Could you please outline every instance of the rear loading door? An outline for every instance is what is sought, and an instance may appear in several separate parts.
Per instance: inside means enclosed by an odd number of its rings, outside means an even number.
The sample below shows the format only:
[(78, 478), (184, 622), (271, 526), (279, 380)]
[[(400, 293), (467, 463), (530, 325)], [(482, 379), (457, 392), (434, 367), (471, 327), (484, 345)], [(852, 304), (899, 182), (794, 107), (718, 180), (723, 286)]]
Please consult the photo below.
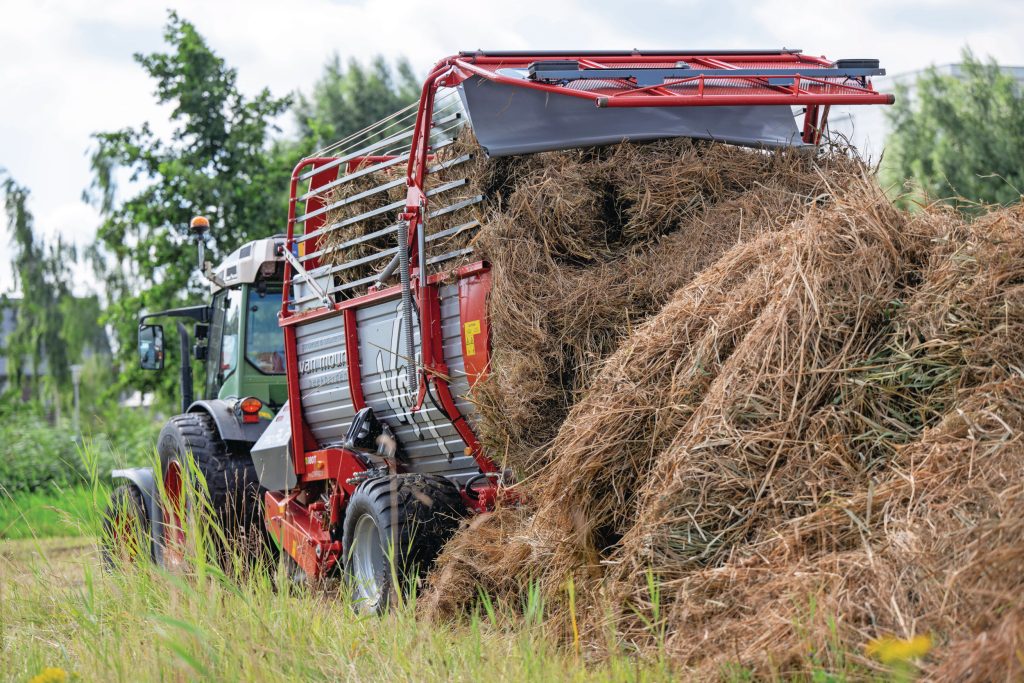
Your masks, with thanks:
[[(393, 428), (400, 446), (400, 460), (408, 471), (441, 474), (462, 481), (478, 473), (477, 462), (465, 453), (466, 445), (446, 415), (440, 410), (441, 402), (433, 393), (426, 397), (421, 408), (413, 411), (417, 398), (410, 390), (406, 344), (400, 297), (396, 296), (355, 308), (358, 343), (359, 375), (364, 405), (373, 408), (375, 415)], [(345, 316), (338, 315), (297, 326), (298, 378), (303, 417), (320, 447), (339, 446), (343, 441), (355, 414), (362, 406), (357, 406), (350, 381)], [(464, 291), (473, 281), (440, 286), (441, 330), (445, 361), (449, 368), (451, 393), (461, 414), (471, 421), (475, 406), (468, 400), (470, 385), (463, 356), (465, 327), (460, 310), (469, 298), (459, 296), (460, 284)], [(475, 325), (469, 324), (468, 339), (475, 358), (485, 352)], [(418, 319), (413, 317), (414, 348), (421, 349)]]

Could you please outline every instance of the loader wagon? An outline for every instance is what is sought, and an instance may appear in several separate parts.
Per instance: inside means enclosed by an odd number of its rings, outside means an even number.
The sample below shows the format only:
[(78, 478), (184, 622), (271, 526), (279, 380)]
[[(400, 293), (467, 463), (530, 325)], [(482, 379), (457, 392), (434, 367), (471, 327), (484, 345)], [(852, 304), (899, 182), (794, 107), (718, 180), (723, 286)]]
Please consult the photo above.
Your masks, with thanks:
[(250, 451), (264, 494), (266, 526), (295, 576), (314, 580), (338, 574), (349, 580), (355, 598), (366, 611), (384, 610), (402, 586), (424, 573), (464, 516), (491, 511), (497, 503), (516, 504), (512, 474), (480, 444), (473, 389), (490, 370), (489, 263), (475, 256), (472, 237), (481, 227), (479, 206), (488, 199), (471, 177), (476, 155), (511, 157), (554, 150), (679, 137), (704, 139), (753, 147), (812, 147), (820, 142), (831, 105), (890, 104), (893, 96), (874, 91), (870, 77), (883, 73), (876, 60), (830, 60), (791, 50), (750, 51), (464, 52), (438, 62), (427, 78), (417, 103), (297, 164), (291, 179), (280, 324), (284, 334), (287, 401)]

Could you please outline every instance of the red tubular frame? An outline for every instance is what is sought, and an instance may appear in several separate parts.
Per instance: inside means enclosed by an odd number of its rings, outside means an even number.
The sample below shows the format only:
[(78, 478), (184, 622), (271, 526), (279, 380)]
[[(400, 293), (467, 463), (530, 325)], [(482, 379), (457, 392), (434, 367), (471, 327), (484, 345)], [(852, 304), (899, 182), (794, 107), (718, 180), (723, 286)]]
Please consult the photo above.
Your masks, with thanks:
[[(803, 142), (818, 144), (832, 104), (891, 104), (894, 96), (877, 92), (865, 77), (843, 80), (814, 77), (813, 69), (832, 69), (832, 61), (785, 50), (768, 52), (588, 53), (462, 53), (439, 61), (423, 83), (406, 170), (406, 208), (399, 218), (407, 223), (410, 263), (417, 263), (418, 233), (429, 206), (423, 183), (431, 153), (429, 145), (436, 91), (441, 87), (453, 87), (474, 76), (510, 86), (538, 90), (549, 95), (589, 99), (599, 108), (779, 105), (804, 106)], [(336, 496), (347, 498), (363, 465), (359, 456), (343, 449), (318, 450), (303, 420), (298, 385), (296, 331), (297, 324), (342, 315), (346, 334), (347, 369), (353, 403), (357, 410), (365, 406), (361, 383), (356, 309), (381, 299), (396, 297), (400, 292), (398, 285), (308, 311), (291, 311), (286, 295), (279, 319), (284, 330), (295, 471), (301, 483), (337, 479)], [(422, 363), (416, 409), (422, 405), (430, 386), (482, 472), (497, 473), (497, 465), (484, 453), (470, 426), (459, 412), (448, 385), (448, 368), (443, 355), (439, 291), (442, 276), (429, 276), (414, 268), (411, 274), (419, 312)], [(572, 82), (574, 86), (509, 77), (498, 72), (502, 68), (524, 69), (534, 62), (569, 59), (586, 69), (664, 67), (682, 62), (721, 72), (666, 79), (662, 84), (639, 87), (629, 78)], [(268, 493), (268, 511), (271, 502), (279, 513), (274, 517), (277, 530), (294, 541), (318, 546), (323, 557), (337, 558), (339, 550), (313, 522), (315, 515), (308, 512), (291, 514), (287, 508), (299, 505), (293, 498), (271, 500)], [(291, 180), (286, 249), (294, 248), (299, 182), (304, 171), (335, 163), (321, 174), (312, 175), (306, 216), (323, 204), (317, 191), (336, 178), (341, 166), (335, 157), (304, 158), (294, 169)], [(458, 269), (461, 318), (480, 320), (480, 342), (486, 345), (489, 335), (483, 303), (464, 295), (463, 284), (486, 287), (489, 281), (487, 264), (478, 263)], [(487, 372), (485, 356), (465, 361), (471, 384)], [(497, 491), (493, 477), (473, 507), (479, 511), (491, 505)], [(391, 160), (390, 156), (369, 156), (350, 159), (344, 169), (351, 173), (365, 164)], [(729, 74), (733, 70), (770, 65), (772, 75)], [(322, 224), (322, 215), (305, 221), (303, 233), (307, 234)], [(292, 269), (286, 261), (284, 273), (285, 291), (290, 292)], [(311, 554), (303, 552), (299, 562), (313, 570)], [(586, 83), (606, 84), (587, 90)], [(691, 92), (677, 91), (684, 84)], [(308, 247), (316, 250), (316, 238)]]

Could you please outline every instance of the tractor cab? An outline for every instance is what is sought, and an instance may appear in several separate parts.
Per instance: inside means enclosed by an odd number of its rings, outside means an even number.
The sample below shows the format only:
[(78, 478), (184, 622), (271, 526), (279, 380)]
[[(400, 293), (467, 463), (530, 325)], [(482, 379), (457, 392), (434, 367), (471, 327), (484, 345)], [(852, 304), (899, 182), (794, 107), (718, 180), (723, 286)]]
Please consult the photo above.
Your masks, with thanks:
[(158, 318), (187, 318), (195, 321), (192, 337), (183, 323), (176, 323), (182, 358), (190, 358), (202, 362), (201, 377), (193, 379), (191, 363), (182, 363), (181, 394), (182, 412), (189, 412), (196, 400), (196, 383), (203, 401), (226, 400), (255, 397), (271, 411), (275, 411), (287, 400), (283, 335), (277, 321), (277, 314), (281, 307), (283, 260), (280, 253), (284, 243), (284, 236), (255, 240), (239, 247), (215, 267), (202, 259), (202, 239), (209, 222), (201, 216), (192, 220), (192, 230), (200, 247), (200, 270), (211, 283), (211, 298), (208, 304), (148, 313), (139, 319), (139, 355), (141, 368), (149, 370), (163, 369), (165, 353), (163, 327), (148, 321)]
[(230, 255), (214, 270), (215, 276), (208, 326), (205, 330), (205, 349), (197, 337), (196, 355), (205, 360), (204, 397), (224, 399), (231, 397), (253, 396), (275, 411), (286, 401), (286, 386), (283, 336), (277, 320), (282, 298), (282, 259), (277, 255), (284, 239), (260, 239), (244, 245)]

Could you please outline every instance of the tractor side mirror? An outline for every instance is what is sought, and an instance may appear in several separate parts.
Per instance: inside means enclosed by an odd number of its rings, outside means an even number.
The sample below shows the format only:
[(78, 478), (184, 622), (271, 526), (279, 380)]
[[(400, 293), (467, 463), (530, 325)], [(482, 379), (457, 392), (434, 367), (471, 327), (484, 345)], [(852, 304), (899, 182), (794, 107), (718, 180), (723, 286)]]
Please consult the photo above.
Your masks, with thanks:
[(140, 325), (138, 335), (140, 367), (145, 370), (161, 370), (164, 366), (164, 337), (162, 325)]

